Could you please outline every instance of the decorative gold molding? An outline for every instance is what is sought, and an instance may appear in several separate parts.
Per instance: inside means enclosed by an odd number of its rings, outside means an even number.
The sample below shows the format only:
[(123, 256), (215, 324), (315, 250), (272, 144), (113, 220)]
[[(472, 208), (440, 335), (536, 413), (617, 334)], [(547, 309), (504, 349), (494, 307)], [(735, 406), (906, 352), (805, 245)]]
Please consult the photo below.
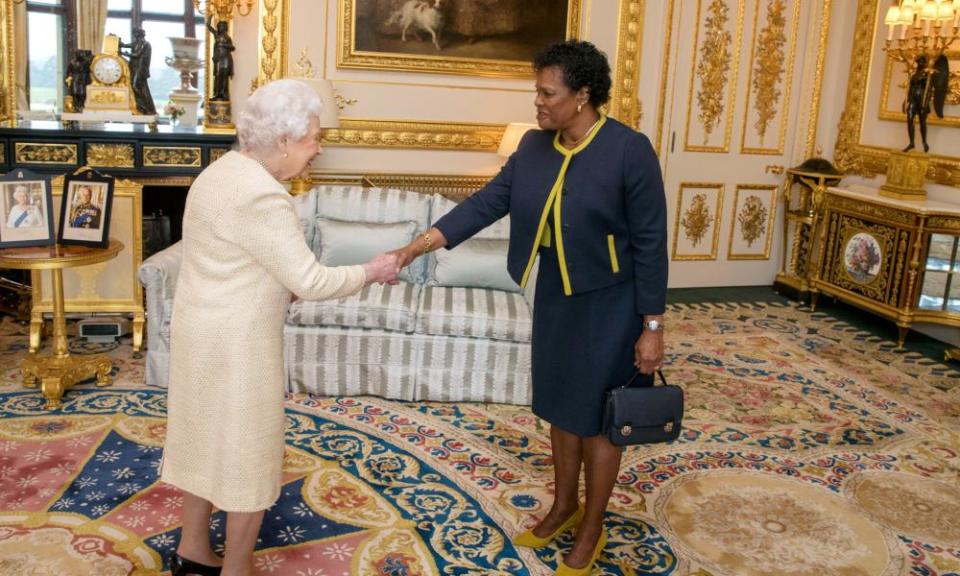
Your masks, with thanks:
[(143, 146), (142, 159), (142, 163), (144, 167), (201, 167), (201, 147), (153, 146)]
[[(700, 19), (703, 0), (698, 0), (694, 49), (701, 57), (692, 59), (690, 77), (684, 149), (687, 151), (729, 153), (732, 130), (733, 111), (735, 107), (744, 11), (744, 3), (738, 2), (734, 37), (726, 29), (728, 7), (724, 0), (708, 0), (713, 14), (706, 18), (705, 26), (709, 35), (701, 47), (700, 40)], [(724, 136), (722, 145), (690, 144), (690, 115), (694, 107), (694, 88), (698, 75), (701, 79), (701, 85), (697, 93), (698, 118), (704, 129), (705, 141), (709, 139), (714, 124), (719, 124), (721, 115), (725, 112)]]
[(660, 89), (658, 104), (656, 139), (654, 143), (655, 149), (659, 157), (661, 151), (660, 148), (663, 135), (663, 128), (665, 113), (667, 107), (666, 96), (671, 58), (671, 50), (673, 26), (673, 19), (675, 0), (669, 0), (664, 29), (665, 35), (663, 57), (664, 64), (661, 76)]
[(0, 163), (4, 163), (6, 162), (5, 151), (6, 147), (4, 143), (0, 143)]
[(258, 44), (258, 70), (257, 85), (262, 85), (272, 80), (284, 77), (287, 72), (289, 28), (290, 0), (260, 0), (260, 36)]
[(30, 164), (69, 164), (76, 165), (78, 161), (78, 146), (74, 144), (61, 144), (18, 142), (15, 145), (14, 159), (15, 163)]
[[(719, 236), (723, 207), (724, 183), (694, 182), (681, 182), (677, 199), (677, 206), (671, 255), (671, 259), (676, 261), (699, 260), (716, 260), (718, 253)], [(689, 240), (702, 231), (701, 236), (706, 234), (711, 225), (712, 219), (712, 227), (711, 250), (709, 254), (678, 254), (678, 240), (681, 233), (685, 234)], [(716, 203), (712, 206), (707, 205), (705, 200), (699, 202), (695, 208), (685, 210), (684, 193), (689, 189), (716, 189)], [(713, 214), (709, 214), (712, 208)]]
[(314, 185), (331, 184), (368, 186), (366, 187), (398, 188), (427, 194), (439, 194), (456, 201), (462, 200), (487, 183), (493, 176), (466, 176), (410, 173), (363, 173), (327, 171), (311, 172), (311, 179)]
[(16, 60), (13, 24), (13, 0), (0, 0), (0, 121), (6, 121), (14, 119), (16, 114), (16, 103), (15, 64)]
[(322, 144), (361, 147), (389, 147), (466, 150), (495, 152), (506, 126), (495, 124), (435, 122), (431, 121), (405, 122), (358, 119), (341, 119), (341, 126), (337, 129), (324, 130), (321, 140)]
[[(834, 163), (841, 171), (871, 177), (886, 172), (889, 154), (893, 149), (861, 143), (864, 112), (875, 32), (878, 21), (878, 0), (859, 0), (845, 106), (839, 125), (839, 130), (834, 152)], [(930, 154), (930, 163), (925, 177), (938, 183), (953, 186), (960, 186), (960, 157)]]
[[(353, 26), (356, 0), (337, 0), (340, 7), (337, 31), (337, 68), (347, 68), (409, 71), (421, 73), (434, 73), (516, 78), (531, 78), (533, 73), (529, 62), (472, 58), (397, 54), (387, 55), (374, 52), (354, 51), (355, 30)], [(566, 28), (566, 38), (579, 38), (582, 0), (568, 0), (568, 10)]]
[(820, 34), (818, 42), (817, 57), (813, 84), (814, 84), (807, 130), (807, 137), (804, 157), (809, 158), (814, 155), (819, 116), (819, 112), (823, 83), (823, 74), (825, 63), (827, 46), (831, 21), (832, 0), (822, 0), (821, 10), (822, 14), (819, 29)]
[(619, 31), (616, 54), (615, 81), (610, 106), (610, 115), (627, 125), (638, 130), (642, 116), (637, 91), (639, 83), (642, 55), (642, 43), (645, 14), (645, 0), (621, 0), (620, 4)]
[(223, 148), (218, 147), (216, 148), (210, 148), (209, 153), (209, 163), (213, 163), (220, 158), (225, 154), (230, 151), (230, 148), (223, 147)]
[[(756, 0), (755, 17), (751, 50), (747, 100), (757, 112), (757, 121), (754, 125), (762, 146), (747, 146), (748, 122), (750, 117), (749, 106), (744, 110), (743, 128), (741, 134), (741, 152), (745, 154), (779, 155), (783, 153), (790, 107), (790, 99), (793, 88), (793, 72), (796, 65), (796, 50), (801, 2), (795, 0), (791, 17), (790, 43), (788, 53), (783, 52), (787, 39), (786, 18), (784, 14), (786, 10), (785, 0), (768, 0), (766, 14), (766, 24), (757, 40), (761, 0)], [(780, 114), (778, 142), (775, 147), (762, 147), (769, 124)], [(781, 82), (785, 72), (786, 76), (785, 82)]]
[[(737, 184), (733, 205), (734, 215), (734, 220), (731, 224), (728, 241), (727, 260), (766, 260), (770, 258), (773, 238), (775, 234), (774, 228), (779, 194), (777, 185), (767, 185)], [(733, 246), (734, 236), (739, 230), (742, 234), (743, 239), (751, 243), (751, 239), (756, 240), (766, 234), (764, 250), (762, 253), (747, 253), (739, 254), (733, 252)], [(750, 197), (743, 208), (738, 211), (741, 190), (747, 191), (754, 190), (761, 190), (769, 192), (770, 201), (768, 206), (750, 202)]]
[(134, 158), (135, 152), (134, 145), (130, 144), (108, 144), (86, 143), (86, 164), (90, 166), (97, 167), (130, 168), (134, 167)]

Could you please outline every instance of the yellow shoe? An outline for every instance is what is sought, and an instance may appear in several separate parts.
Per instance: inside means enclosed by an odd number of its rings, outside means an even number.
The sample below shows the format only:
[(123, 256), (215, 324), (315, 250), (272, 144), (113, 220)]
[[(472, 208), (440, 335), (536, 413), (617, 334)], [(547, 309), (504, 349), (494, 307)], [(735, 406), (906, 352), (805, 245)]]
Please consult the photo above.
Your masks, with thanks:
[(601, 532), (601, 534), (596, 545), (591, 558), (587, 565), (581, 568), (573, 568), (566, 565), (562, 558), (555, 573), (556, 576), (589, 576), (593, 566), (596, 561), (605, 547), (607, 541), (605, 532)]
[(545, 537), (539, 537), (535, 535), (531, 528), (514, 537), (512, 541), (514, 545), (523, 547), (534, 548), (542, 548), (558, 537), (562, 533), (578, 524), (582, 518), (584, 512), (582, 507), (578, 507), (578, 509), (552, 533)]

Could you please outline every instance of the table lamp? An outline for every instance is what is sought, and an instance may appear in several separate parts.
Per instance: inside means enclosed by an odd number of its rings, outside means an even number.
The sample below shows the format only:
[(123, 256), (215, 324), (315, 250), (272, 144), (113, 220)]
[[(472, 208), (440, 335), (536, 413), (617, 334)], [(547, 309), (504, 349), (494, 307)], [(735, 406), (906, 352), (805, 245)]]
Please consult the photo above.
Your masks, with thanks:
[(496, 154), (502, 157), (509, 157), (515, 151), (518, 146), (520, 141), (525, 133), (529, 130), (538, 128), (537, 124), (521, 123), (510, 123), (505, 130)]

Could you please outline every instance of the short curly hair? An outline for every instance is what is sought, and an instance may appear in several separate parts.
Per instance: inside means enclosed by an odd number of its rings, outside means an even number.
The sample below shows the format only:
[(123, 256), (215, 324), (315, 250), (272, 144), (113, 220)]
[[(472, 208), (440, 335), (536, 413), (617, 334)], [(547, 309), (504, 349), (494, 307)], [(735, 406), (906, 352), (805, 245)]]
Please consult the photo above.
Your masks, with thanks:
[(274, 148), (285, 138), (296, 140), (302, 139), (308, 132), (311, 116), (319, 118), (323, 113), (324, 103), (318, 93), (302, 80), (284, 78), (273, 81), (257, 89), (248, 99), (237, 121), (237, 135), (240, 149), (260, 152)]
[(537, 72), (549, 67), (555, 66), (562, 70), (565, 84), (573, 91), (577, 91), (586, 86), (589, 92), (589, 101), (597, 109), (609, 100), (611, 84), (611, 70), (606, 55), (588, 41), (569, 40), (550, 45), (538, 53), (533, 59), (533, 68)]

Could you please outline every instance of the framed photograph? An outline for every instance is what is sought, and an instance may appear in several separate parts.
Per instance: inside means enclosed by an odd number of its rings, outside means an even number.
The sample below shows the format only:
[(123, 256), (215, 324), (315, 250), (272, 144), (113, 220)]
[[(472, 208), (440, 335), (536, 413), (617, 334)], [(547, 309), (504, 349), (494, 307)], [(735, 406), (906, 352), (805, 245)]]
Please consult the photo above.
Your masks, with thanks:
[(680, 185), (674, 229), (672, 260), (715, 260), (717, 257), (724, 189), (724, 183), (715, 183), (684, 182)]
[(551, 43), (576, 37), (579, 31), (581, 0), (339, 0), (339, 13), (337, 67), (342, 68), (373, 68), (449, 74), (523, 78), (533, 77), (530, 62), (537, 51)]
[(775, 221), (778, 186), (772, 185), (757, 185), (741, 184), (736, 187), (733, 209), (733, 219), (730, 231), (727, 256), (729, 260), (769, 260), (773, 236), (773, 226)]
[(17, 169), (0, 178), (0, 234), (0, 247), (27, 246), (43, 246), (55, 244), (53, 221), (52, 199), (49, 180), (27, 170)]
[(79, 245), (94, 247), (106, 247), (109, 242), (109, 229), (113, 195), (114, 179), (91, 171), (80, 174), (66, 176), (64, 180), (64, 194), (61, 206), (58, 237), (61, 244)]

